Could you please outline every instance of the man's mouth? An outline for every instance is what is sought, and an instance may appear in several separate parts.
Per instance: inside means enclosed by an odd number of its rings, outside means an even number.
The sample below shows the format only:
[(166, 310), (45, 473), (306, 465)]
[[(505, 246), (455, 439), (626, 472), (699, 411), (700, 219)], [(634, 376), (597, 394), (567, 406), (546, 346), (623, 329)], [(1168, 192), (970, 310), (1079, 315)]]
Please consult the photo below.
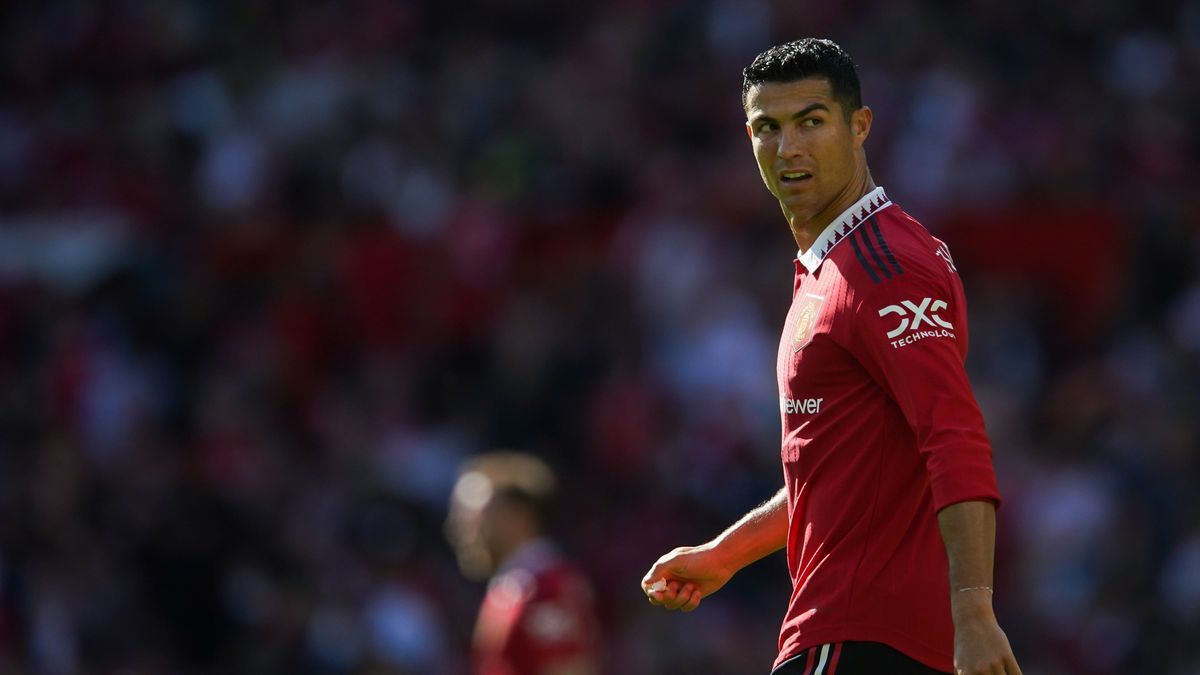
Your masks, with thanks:
[(785, 171), (780, 173), (781, 181), (785, 183), (796, 183), (812, 178), (811, 174), (805, 171)]

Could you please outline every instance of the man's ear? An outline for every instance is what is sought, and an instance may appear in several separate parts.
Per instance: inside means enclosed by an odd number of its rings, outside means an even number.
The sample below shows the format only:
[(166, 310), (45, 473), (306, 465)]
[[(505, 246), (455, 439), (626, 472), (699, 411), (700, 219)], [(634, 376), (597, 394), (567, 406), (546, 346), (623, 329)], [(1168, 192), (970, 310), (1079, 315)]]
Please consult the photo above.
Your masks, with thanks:
[(746, 133), (751, 140), (753, 139), (753, 130), (748, 120), (745, 124)]
[(873, 118), (873, 112), (868, 106), (863, 106), (852, 113), (850, 124), (853, 133), (855, 137), (856, 146), (861, 147), (869, 135), (871, 129)]

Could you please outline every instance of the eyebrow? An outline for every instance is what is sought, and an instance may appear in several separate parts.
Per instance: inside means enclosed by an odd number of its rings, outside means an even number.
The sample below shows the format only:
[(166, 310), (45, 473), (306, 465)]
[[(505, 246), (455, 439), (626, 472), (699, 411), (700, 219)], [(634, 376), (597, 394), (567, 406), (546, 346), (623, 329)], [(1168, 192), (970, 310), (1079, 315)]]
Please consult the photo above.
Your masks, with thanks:
[[(829, 112), (828, 106), (823, 103), (818, 102), (811, 104), (791, 115), (791, 119), (800, 119), (818, 110)], [(750, 120), (750, 124), (755, 124), (761, 121), (777, 121), (767, 115), (757, 115)]]

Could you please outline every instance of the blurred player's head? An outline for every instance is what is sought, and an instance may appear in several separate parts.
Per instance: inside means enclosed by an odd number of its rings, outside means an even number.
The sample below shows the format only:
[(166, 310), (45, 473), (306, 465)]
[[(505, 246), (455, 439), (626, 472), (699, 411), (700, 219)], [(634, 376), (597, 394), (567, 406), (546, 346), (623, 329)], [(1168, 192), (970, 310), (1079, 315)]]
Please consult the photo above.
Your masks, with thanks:
[(448, 539), (454, 548), (463, 573), (474, 579), (487, 578), (519, 546), (542, 535), (547, 514), (556, 489), (556, 481), (552, 471), (544, 462), (528, 454), (508, 451), (499, 451), (476, 456), (464, 464), (451, 496), (446, 531)]
[(871, 129), (872, 110), (862, 105), (859, 82), (854, 62), (838, 45), (829, 40), (809, 38), (774, 46), (756, 57), (743, 72), (742, 102), (747, 118), (746, 125), (764, 183), (780, 203), (789, 222), (824, 225), (860, 197), (869, 178), (863, 145)]

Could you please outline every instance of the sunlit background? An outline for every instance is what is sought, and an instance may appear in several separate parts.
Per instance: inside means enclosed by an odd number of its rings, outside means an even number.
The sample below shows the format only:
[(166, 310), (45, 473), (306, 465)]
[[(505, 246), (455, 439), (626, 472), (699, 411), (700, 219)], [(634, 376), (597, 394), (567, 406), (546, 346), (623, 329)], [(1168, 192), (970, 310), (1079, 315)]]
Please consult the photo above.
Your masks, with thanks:
[(556, 2), (60, 0), (3, 3), (0, 84), (0, 674), (460, 675), (482, 585), (462, 579), (442, 535), (447, 496), (460, 460), (496, 446), (537, 452), (560, 472), (565, 492), (556, 533), (598, 586), (610, 675), (766, 674), (790, 587), (782, 554), (758, 563), (688, 616), (651, 609), (637, 585), (648, 564), (672, 547), (704, 541), (781, 485), (774, 346), (790, 300), (794, 243), (758, 176), (741, 123), (739, 70), (767, 45), (807, 35), (834, 37), (856, 58), (876, 124), (866, 149), (876, 182), (953, 248), (971, 305), (971, 375), (988, 422), (1002, 492), (996, 606), (1027, 675), (1200, 674), (1200, 126), (1200, 1), (873, 0), (810, 2), (628, 0)]

